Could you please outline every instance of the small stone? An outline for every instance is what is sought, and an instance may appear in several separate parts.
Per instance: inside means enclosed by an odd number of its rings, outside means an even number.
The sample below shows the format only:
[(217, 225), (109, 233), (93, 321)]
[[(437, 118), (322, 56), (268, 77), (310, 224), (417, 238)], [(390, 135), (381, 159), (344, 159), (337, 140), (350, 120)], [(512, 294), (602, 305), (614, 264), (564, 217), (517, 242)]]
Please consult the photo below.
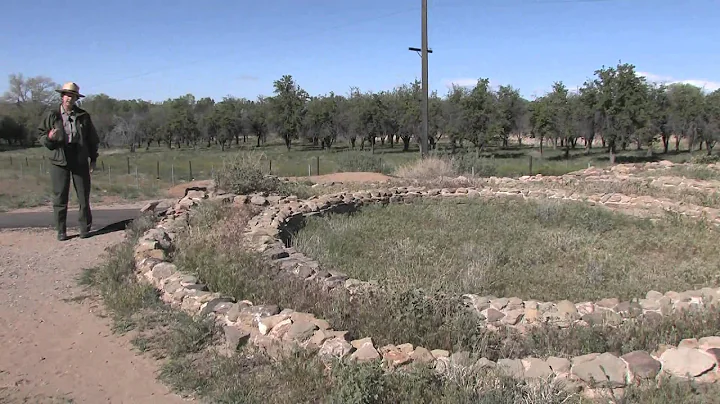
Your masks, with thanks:
[(249, 338), (250, 334), (236, 327), (225, 325), (223, 328), (225, 339), (226, 347), (232, 351), (235, 351), (245, 344)]
[(487, 321), (492, 323), (495, 322), (502, 320), (505, 316), (505, 314), (500, 311), (493, 308), (490, 308), (486, 310), (482, 314), (486, 317)]
[(710, 348), (720, 348), (720, 337), (718, 336), (713, 336), (709, 337), (704, 337), (699, 339), (698, 343), (699, 347), (707, 349)]
[(626, 380), (627, 366), (624, 361), (616, 357), (609, 353), (604, 353), (591, 360), (573, 365), (572, 370), (572, 374), (589, 384), (596, 386), (598, 385), (612, 387), (622, 387), (626, 385)]
[(450, 353), (446, 350), (436, 349), (437, 350), (433, 350), (430, 352), (435, 359), (442, 357), (449, 357)]
[(514, 310), (511, 310), (506, 313), (505, 317), (503, 317), (502, 322), (509, 325), (513, 326), (518, 324), (521, 320), (522, 319), (524, 314), (524, 310), (522, 309), (518, 309)]
[(571, 361), (565, 358), (553, 357), (552, 356), (547, 358), (547, 363), (556, 374), (561, 374), (569, 372), (571, 367)]
[(699, 344), (697, 339), (695, 338), (688, 338), (681, 340), (678, 345), (678, 348), (698, 348)]
[(311, 322), (301, 321), (297, 322), (294, 322), (288, 331), (283, 338), (286, 340), (297, 341), (302, 342), (310, 338), (314, 333), (317, 328), (317, 326)]
[(522, 361), (519, 359), (504, 359), (506, 358), (497, 360), (497, 367), (504, 373), (509, 376), (517, 378), (522, 378), (524, 374), (524, 367)]
[(524, 368), (524, 377), (529, 379), (532, 378), (546, 378), (553, 375), (553, 372), (550, 366), (544, 361), (542, 359), (529, 357), (521, 360), (523, 364)]
[(410, 354), (410, 358), (415, 362), (424, 363), (430, 363), (435, 359), (429, 350), (423, 347), (419, 346)]
[(163, 262), (154, 266), (152, 270), (152, 275), (154, 279), (161, 280), (167, 278), (177, 272), (177, 268), (174, 264)]
[(412, 344), (408, 343), (404, 343), (404, 344), (397, 345), (397, 349), (409, 355), (410, 353), (414, 351), (414, 347)]
[(251, 204), (259, 206), (263, 206), (268, 204), (268, 201), (264, 197), (257, 195), (251, 197), (250, 202)]
[(652, 290), (646, 293), (646, 299), (651, 300), (657, 300), (661, 299), (664, 295), (662, 293)]
[(284, 336), (289, 330), (292, 325), (292, 321), (290, 319), (286, 319), (276, 324), (276, 325), (272, 328), (268, 334), (268, 336), (274, 339), (279, 339), (277, 340), (283, 339)]
[(387, 351), (383, 353), (383, 361), (388, 364), (392, 367), (397, 367), (408, 363), (412, 360), (409, 355), (397, 349), (393, 349)]
[(363, 345), (368, 344), (374, 345), (371, 337), (367, 337), (360, 339), (354, 340), (350, 342), (352, 346), (356, 349), (360, 349)]
[(654, 379), (661, 370), (661, 363), (644, 351), (634, 351), (620, 357), (628, 364), (630, 372), (638, 379)]
[(373, 360), (380, 359), (380, 355), (371, 342), (367, 342), (351, 354), (351, 359), (361, 362), (371, 361)]
[(497, 310), (501, 310), (503, 309), (508, 305), (509, 299), (505, 298), (499, 298), (490, 302), (491, 307)]
[(708, 355), (696, 349), (686, 348), (672, 348), (667, 350), (661, 355), (660, 360), (662, 364), (663, 371), (673, 376), (684, 378), (688, 375), (691, 377), (697, 377), (711, 370), (716, 366), (716, 362)]
[(330, 357), (342, 358), (348, 355), (352, 349), (352, 346), (345, 340), (341, 338), (335, 338), (329, 339), (324, 341), (318, 353), (319, 356)]
[(262, 318), (258, 321), (258, 326), (259, 332), (263, 335), (267, 335), (275, 326), (284, 321), (290, 317), (288, 315), (280, 314), (275, 315)]

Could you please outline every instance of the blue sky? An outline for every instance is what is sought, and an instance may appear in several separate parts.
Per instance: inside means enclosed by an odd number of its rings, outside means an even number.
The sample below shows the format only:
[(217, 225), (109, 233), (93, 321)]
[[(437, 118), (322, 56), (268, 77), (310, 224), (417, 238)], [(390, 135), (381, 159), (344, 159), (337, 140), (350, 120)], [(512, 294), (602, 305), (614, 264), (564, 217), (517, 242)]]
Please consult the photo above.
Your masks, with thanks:
[[(67, 4), (53, 0), (5, 0), (0, 18), (0, 92), (6, 91), (8, 74), (47, 75), (57, 82), (76, 81), (84, 94), (104, 93), (117, 98), (139, 98), (158, 101), (192, 92), (197, 98), (208, 96), (220, 100), (227, 95), (250, 98), (272, 94), (272, 81), (290, 73), (310, 94), (335, 93), (346, 94), (352, 85), (370, 91), (385, 90), (421, 77), (421, 58), (406, 48), (420, 45), (420, 0), (299, 0), (229, 1), (147, 0), (103, 1), (75, 0)], [(450, 82), (466, 84), (487, 76), (493, 84), (513, 84), (528, 98), (546, 92), (555, 80), (562, 80), (569, 88), (577, 87), (603, 65), (614, 65), (620, 60), (634, 64), (638, 70), (652, 80), (693, 82), (714, 89), (720, 87), (720, 53), (716, 52), (720, 30), (720, 1), (710, 0), (429, 0), (428, 26), (430, 47), (429, 72), (430, 88), (444, 95)]]

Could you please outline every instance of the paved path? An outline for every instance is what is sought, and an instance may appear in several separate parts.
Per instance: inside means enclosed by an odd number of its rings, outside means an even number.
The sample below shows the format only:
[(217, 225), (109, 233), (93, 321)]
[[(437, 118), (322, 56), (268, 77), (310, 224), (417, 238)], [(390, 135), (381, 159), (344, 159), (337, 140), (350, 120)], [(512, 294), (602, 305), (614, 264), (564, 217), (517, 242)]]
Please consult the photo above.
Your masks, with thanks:
[[(0, 229), (29, 228), (54, 228), (52, 211), (39, 211), (37, 212), (30, 212), (0, 213)], [(128, 222), (138, 217), (141, 213), (139, 209), (93, 209), (92, 213), (93, 217), (93, 229), (101, 229), (111, 225)], [(69, 228), (75, 228), (79, 225), (77, 219), (79, 213), (75, 210), (69, 209), (67, 223)]]

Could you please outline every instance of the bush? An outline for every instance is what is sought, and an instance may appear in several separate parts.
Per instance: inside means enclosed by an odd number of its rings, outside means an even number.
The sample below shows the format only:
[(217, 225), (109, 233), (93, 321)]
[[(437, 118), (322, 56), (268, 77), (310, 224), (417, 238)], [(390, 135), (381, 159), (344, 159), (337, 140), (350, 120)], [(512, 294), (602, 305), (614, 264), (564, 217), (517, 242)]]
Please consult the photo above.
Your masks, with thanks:
[(306, 187), (300, 184), (284, 182), (277, 177), (264, 174), (261, 168), (264, 164), (265, 155), (262, 153), (251, 152), (249, 153), (237, 153), (230, 158), (225, 160), (223, 166), (213, 173), (213, 179), (217, 187), (226, 191), (241, 195), (246, 195), (252, 193), (262, 193), (277, 194), (285, 196), (293, 194), (301, 198), (306, 198), (311, 195), (306, 188)]
[(428, 157), (428, 158), (411, 162), (400, 167), (395, 171), (395, 175), (402, 178), (423, 180), (424, 179), (435, 179), (441, 177), (452, 177), (456, 176), (456, 169), (451, 159), (435, 157)]
[(700, 156), (695, 156), (691, 158), (691, 163), (696, 164), (711, 164), (715, 163), (720, 162), (720, 156), (718, 155), (698, 155)]

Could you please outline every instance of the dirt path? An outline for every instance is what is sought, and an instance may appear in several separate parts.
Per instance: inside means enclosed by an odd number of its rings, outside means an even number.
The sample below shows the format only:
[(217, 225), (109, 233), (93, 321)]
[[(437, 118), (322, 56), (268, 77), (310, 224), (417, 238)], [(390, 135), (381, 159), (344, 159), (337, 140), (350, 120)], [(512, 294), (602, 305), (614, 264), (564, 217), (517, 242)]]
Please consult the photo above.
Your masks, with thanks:
[(106, 234), (83, 240), (78, 238), (62, 243), (55, 240), (55, 232), (46, 230), (0, 230), (0, 342), (0, 403), (30, 402), (35, 403), (175, 403), (187, 402), (156, 380), (157, 365), (148, 357), (136, 354), (127, 339), (113, 334), (110, 328), (110, 321), (99, 316), (100, 303), (83, 298), (84, 292), (77, 284), (77, 278), (83, 268), (91, 267), (100, 262), (105, 247), (123, 240), (124, 233), (120, 232)]

